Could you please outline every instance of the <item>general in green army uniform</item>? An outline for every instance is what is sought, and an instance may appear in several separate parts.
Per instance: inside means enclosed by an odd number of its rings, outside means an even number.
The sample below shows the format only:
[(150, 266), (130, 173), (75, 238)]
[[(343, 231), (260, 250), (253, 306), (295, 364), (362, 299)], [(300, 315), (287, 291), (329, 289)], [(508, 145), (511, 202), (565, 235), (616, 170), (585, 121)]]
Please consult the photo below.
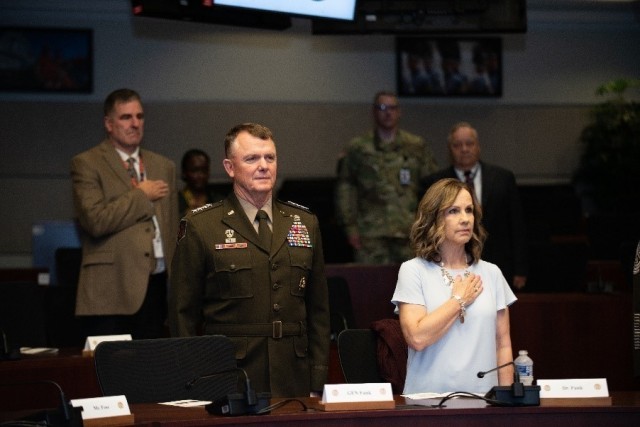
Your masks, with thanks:
[(375, 97), (373, 108), (375, 129), (350, 141), (339, 163), (336, 196), (337, 215), (354, 250), (356, 262), (371, 264), (399, 264), (413, 257), (409, 242), (409, 233), (421, 195), (421, 180), (437, 170), (437, 165), (430, 148), (423, 138), (398, 128), (400, 109), (397, 97), (393, 93), (380, 92)]
[[(171, 272), (170, 321), (172, 336), (192, 336), (199, 333), (227, 335), (235, 345), (238, 366), (246, 371), (256, 392), (270, 392), (275, 397), (307, 396), (312, 392), (321, 392), (327, 378), (330, 336), (328, 298), (320, 231), (317, 218), (305, 208), (290, 202), (284, 203), (271, 198), (276, 176), (276, 152), (271, 133), (267, 128), (256, 124), (241, 124), (229, 131), (225, 143), (225, 169), (233, 181), (234, 191), (225, 200), (193, 210), (182, 221)], [(258, 217), (265, 211), (267, 224), (261, 225)], [(268, 227), (271, 231), (266, 240), (260, 227)]]

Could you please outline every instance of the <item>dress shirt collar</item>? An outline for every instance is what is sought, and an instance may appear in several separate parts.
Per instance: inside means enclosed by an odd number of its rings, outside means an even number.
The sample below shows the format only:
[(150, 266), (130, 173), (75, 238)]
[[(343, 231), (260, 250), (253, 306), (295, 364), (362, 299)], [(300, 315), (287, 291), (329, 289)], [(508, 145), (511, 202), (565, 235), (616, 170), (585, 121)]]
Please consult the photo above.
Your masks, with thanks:
[(253, 205), (247, 201), (236, 195), (239, 202), (248, 219), (254, 226), (257, 232), (258, 223), (255, 219), (258, 211), (263, 209), (269, 217), (269, 221), (270, 225), (273, 224), (273, 217), (272, 200), (270, 197), (267, 201), (264, 206), (258, 208)]
[(117, 152), (123, 161), (124, 162), (126, 162), (129, 157), (134, 158), (136, 161), (136, 165), (140, 164), (139, 163), (140, 151), (140, 147), (137, 147), (133, 153), (131, 154), (126, 153), (123, 151), (117, 148), (115, 148)]

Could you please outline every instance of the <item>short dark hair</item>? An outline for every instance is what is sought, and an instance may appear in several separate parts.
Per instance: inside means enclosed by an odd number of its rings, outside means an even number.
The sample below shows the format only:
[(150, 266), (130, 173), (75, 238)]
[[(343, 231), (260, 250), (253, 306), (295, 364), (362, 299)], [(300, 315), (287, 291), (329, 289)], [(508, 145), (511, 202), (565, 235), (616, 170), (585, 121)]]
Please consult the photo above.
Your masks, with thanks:
[(181, 170), (183, 174), (185, 170), (186, 170), (188, 161), (193, 158), (201, 156), (205, 158), (208, 164), (209, 163), (210, 165), (210, 158), (208, 154), (204, 151), (200, 149), (190, 149), (184, 153), (181, 162)]
[(453, 139), (453, 134), (458, 130), (462, 128), (469, 128), (473, 133), (476, 140), (478, 140), (478, 133), (476, 129), (468, 122), (464, 121), (460, 121), (462, 122), (458, 122), (452, 126), (448, 134), (447, 139), (448, 143), (451, 143)]
[(126, 102), (134, 100), (141, 102), (141, 98), (139, 94), (134, 90), (125, 88), (121, 88), (114, 91), (109, 94), (106, 98), (103, 106), (104, 116), (108, 116), (114, 109), (117, 103)]
[(231, 146), (240, 132), (246, 132), (253, 136), (266, 141), (270, 139), (273, 140), (273, 135), (270, 129), (262, 125), (254, 123), (244, 123), (235, 126), (228, 131), (225, 137), (224, 143), (225, 157), (229, 158)]
[(378, 92), (374, 95), (373, 104), (375, 105), (377, 104), (380, 97), (385, 96), (393, 97), (397, 99), (398, 99), (398, 97), (396, 93), (392, 91), (387, 90), (383, 90)]

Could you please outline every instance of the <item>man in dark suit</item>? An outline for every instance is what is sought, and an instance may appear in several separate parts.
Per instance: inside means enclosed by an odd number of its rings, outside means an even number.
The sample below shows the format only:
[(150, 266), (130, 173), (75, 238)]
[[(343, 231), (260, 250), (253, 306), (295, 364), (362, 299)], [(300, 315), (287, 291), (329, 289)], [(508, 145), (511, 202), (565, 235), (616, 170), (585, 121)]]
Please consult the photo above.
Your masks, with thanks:
[(327, 378), (330, 334), (328, 298), (320, 231), (317, 218), (305, 208), (290, 202), (285, 203), (272, 199), (277, 172), (276, 150), (270, 129), (257, 124), (247, 123), (231, 128), (225, 139), (225, 157), (223, 164), (227, 173), (233, 179), (233, 191), (225, 200), (193, 210), (181, 221), (177, 247), (172, 266), (170, 298), (169, 302), (171, 331), (173, 336), (191, 336), (200, 333), (226, 335), (235, 343), (238, 366), (246, 371), (256, 392), (270, 392), (275, 397), (307, 396), (313, 392), (320, 392)]
[(144, 113), (139, 94), (129, 89), (120, 89), (111, 93), (104, 102), (104, 121), (107, 137), (101, 144), (74, 157), (71, 163), (74, 207), (81, 228), (82, 262), (77, 292), (76, 315), (82, 316), (86, 335), (132, 334), (133, 338), (155, 338), (163, 336), (167, 310), (166, 303), (167, 267), (173, 252), (178, 219), (175, 164), (169, 159), (140, 147), (144, 133)]
[(488, 233), (482, 256), (484, 260), (497, 264), (512, 287), (519, 290), (525, 287), (528, 265), (528, 261), (525, 226), (522, 209), (514, 174), (506, 169), (480, 161), (480, 144), (477, 131), (468, 122), (460, 122), (453, 126), (448, 137), (448, 146), (452, 165), (429, 176), (423, 182), (424, 191), (441, 178), (455, 178), (466, 182), (472, 187), (480, 201), (483, 213), (483, 223)]

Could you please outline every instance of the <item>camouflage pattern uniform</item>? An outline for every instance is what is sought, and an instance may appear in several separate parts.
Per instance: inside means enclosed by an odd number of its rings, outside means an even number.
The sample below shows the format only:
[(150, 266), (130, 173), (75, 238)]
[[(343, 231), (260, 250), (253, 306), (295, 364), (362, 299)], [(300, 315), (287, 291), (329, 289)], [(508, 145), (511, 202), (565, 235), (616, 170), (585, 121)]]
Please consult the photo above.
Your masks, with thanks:
[(360, 235), (362, 249), (356, 252), (356, 261), (361, 263), (376, 264), (391, 264), (406, 261), (414, 256), (408, 237), (421, 196), (419, 192), (421, 179), (436, 171), (437, 165), (430, 148), (423, 138), (399, 129), (395, 140), (389, 143), (382, 143), (373, 130), (351, 141), (346, 148), (346, 152), (339, 165), (336, 201), (338, 219), (345, 228), (347, 236)]

